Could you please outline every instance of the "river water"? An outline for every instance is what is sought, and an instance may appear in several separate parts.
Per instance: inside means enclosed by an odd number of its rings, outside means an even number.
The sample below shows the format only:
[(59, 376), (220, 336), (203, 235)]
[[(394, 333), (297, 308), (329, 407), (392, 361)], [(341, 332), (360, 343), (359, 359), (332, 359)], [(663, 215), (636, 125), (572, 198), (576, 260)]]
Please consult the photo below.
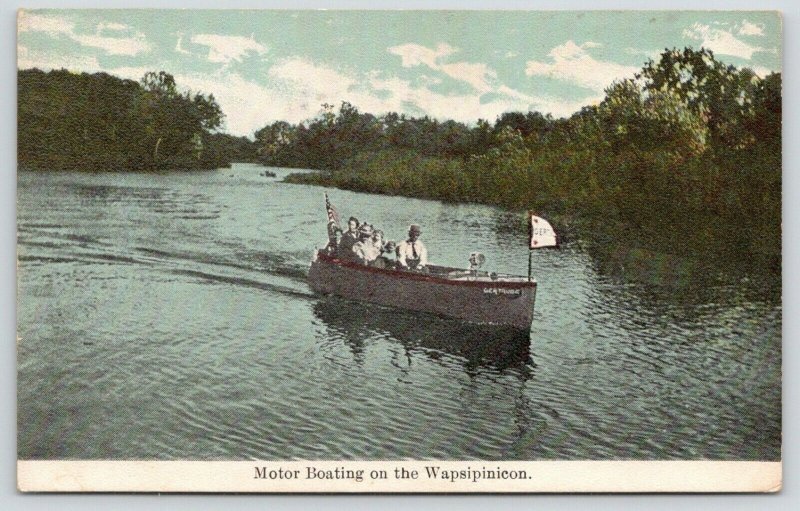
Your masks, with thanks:
[[(20, 172), (18, 182), (18, 454), (21, 459), (560, 459), (780, 459), (781, 301), (751, 295), (733, 279), (686, 289), (609, 277), (579, 244), (534, 253), (534, 272), (539, 283), (535, 316), (529, 337), (451, 321), (314, 295), (304, 281), (313, 248), (326, 240), (323, 188), (279, 182), (290, 170), (273, 169), (278, 178), (262, 177), (263, 167), (240, 164), (231, 169), (158, 175), (129, 173)], [(527, 273), (526, 237), (516, 217), (493, 208), (332, 190), (329, 197), (345, 219), (353, 214), (385, 230), (389, 238), (400, 239), (410, 223), (419, 223), (433, 262), (465, 268), (470, 251), (484, 252), (490, 270), (520, 274)]]

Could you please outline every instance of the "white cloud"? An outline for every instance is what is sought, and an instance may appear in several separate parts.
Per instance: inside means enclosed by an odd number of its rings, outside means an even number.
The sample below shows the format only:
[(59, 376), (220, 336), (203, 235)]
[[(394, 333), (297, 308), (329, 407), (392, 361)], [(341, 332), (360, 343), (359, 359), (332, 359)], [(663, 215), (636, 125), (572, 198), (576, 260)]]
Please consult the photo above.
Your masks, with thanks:
[(390, 53), (400, 56), (402, 60), (402, 66), (407, 68), (416, 66), (422, 64), (434, 69), (438, 68), (437, 60), (455, 53), (456, 49), (444, 43), (440, 43), (436, 49), (432, 49), (412, 43), (387, 48)]
[(579, 99), (581, 100), (566, 100), (562, 98), (558, 98), (553, 96), (546, 96), (536, 99), (531, 106), (531, 110), (538, 111), (544, 113), (550, 113), (555, 117), (568, 117), (582, 108), (586, 106), (598, 105), (604, 98), (603, 94)]
[[(236, 74), (224, 71), (212, 74), (180, 73), (174, 75), (179, 90), (184, 91), (189, 90), (207, 95), (212, 93), (226, 116), (224, 123), (227, 132), (238, 136), (249, 135), (272, 120), (281, 119), (282, 107), (279, 103), (280, 93), (268, 87), (247, 80)], [(145, 73), (153, 70), (146, 67), (123, 66), (105, 69), (103, 71), (121, 78), (139, 81)], [(292, 122), (298, 122), (304, 118), (292, 118)]]
[(65, 19), (60, 17), (46, 16), (36, 14), (25, 11), (20, 11), (18, 18), (18, 32), (44, 32), (53, 36), (60, 34), (71, 34), (74, 29), (74, 24)]
[(253, 40), (255, 39), (239, 36), (228, 36), (212, 34), (198, 34), (191, 37), (192, 43), (209, 47), (208, 60), (217, 63), (228, 63), (232, 61), (241, 62), (243, 56), (252, 53), (262, 54), (267, 52), (268, 48)]
[(274, 92), (267, 87), (245, 79), (238, 74), (223, 72), (212, 75), (187, 74), (175, 76), (177, 84), (182, 87), (188, 88), (194, 91), (201, 91), (205, 94), (212, 94), (226, 116), (225, 123), (228, 132), (237, 136), (252, 135), (255, 130), (267, 125), (268, 119), (278, 119), (274, 116), (276, 107)]
[(426, 74), (421, 74), (415, 79), (420, 83), (426, 85), (439, 85), (443, 83), (443, 81), (440, 77), (430, 76)]
[(754, 52), (763, 51), (763, 49), (749, 44), (734, 36), (731, 31), (721, 29), (698, 23), (694, 23), (690, 28), (683, 31), (684, 36), (701, 42), (701, 46), (711, 50), (716, 54), (738, 57), (746, 60), (750, 60)]
[(121, 23), (111, 22), (102, 22), (97, 25), (97, 31), (124, 31), (131, 30), (129, 26)]
[[(338, 105), (343, 101), (348, 101), (363, 111), (378, 115), (391, 111), (413, 115), (427, 115), (442, 120), (451, 119), (472, 124), (480, 118), (492, 120), (504, 112), (536, 110), (559, 117), (568, 116), (587, 104), (602, 101), (602, 95), (572, 101), (546, 96), (531, 96), (502, 84), (485, 93), (479, 91), (465, 94), (443, 94), (430, 90), (427, 86), (437, 79), (424, 80), (422, 85), (414, 85), (411, 81), (373, 71), (363, 74), (340, 70), (299, 57), (280, 60), (267, 71), (267, 85), (259, 85), (232, 74), (221, 75), (217, 78), (206, 78), (203, 83), (176, 76), (178, 82), (206, 92), (213, 92), (228, 117), (228, 128), (234, 134), (248, 134), (270, 122), (284, 120), (295, 123), (315, 117), (324, 103)], [(453, 74), (460, 73), (471, 76), (483, 69), (449, 69)], [(418, 52), (416, 57), (430, 61), (429, 54)]]
[(355, 84), (356, 80), (328, 66), (316, 64), (304, 58), (295, 57), (282, 60), (270, 68), (268, 73), (270, 78), (292, 83), (296, 87), (305, 91), (327, 90), (346, 91), (350, 86)]
[(73, 34), (69, 36), (81, 45), (100, 49), (110, 55), (117, 55), (134, 56), (140, 53), (148, 51), (150, 47), (143, 34), (137, 33), (129, 37), (113, 37), (98, 35)]
[(17, 54), (17, 65), (18, 69), (24, 69), (37, 68), (44, 71), (63, 69), (75, 72), (95, 72), (100, 70), (100, 66), (95, 56), (68, 55), (54, 55), (50, 53), (29, 50), (26, 46), (19, 46)]
[[(480, 118), (492, 120), (504, 112), (536, 110), (558, 116), (568, 116), (589, 102), (602, 100), (602, 96), (575, 101), (565, 101), (558, 98), (531, 96), (502, 84), (491, 91), (491, 97), (480, 93), (447, 95), (432, 91), (425, 86), (415, 86), (410, 81), (395, 77), (386, 77), (376, 72), (360, 75), (349, 74), (299, 58), (286, 60), (275, 65), (269, 71), (271, 94), (277, 94), (270, 103), (281, 105), (282, 111), (276, 111), (277, 107), (273, 107), (270, 119), (284, 119), (293, 122), (315, 116), (319, 111), (321, 104), (326, 102), (338, 105), (340, 101), (349, 101), (360, 109), (377, 115), (391, 111), (413, 115), (426, 114), (441, 120), (451, 119), (467, 123), (474, 123)], [(493, 98), (486, 102), (486, 97)]]
[(483, 93), (491, 91), (493, 89), (489, 82), (497, 78), (496, 72), (489, 68), (486, 64), (480, 63), (456, 62), (457, 63), (442, 64), (440, 68), (443, 73), (454, 79), (468, 83), (476, 90)]
[(438, 119), (451, 119), (464, 122), (473, 122), (486, 114), (486, 108), (481, 108), (479, 96), (474, 94), (446, 95), (436, 93), (425, 87), (414, 87), (409, 81), (397, 78), (373, 78), (369, 83), (374, 90), (388, 92), (388, 96), (385, 100), (376, 98), (371, 101), (378, 112), (394, 111), (418, 116), (419, 111)]
[(640, 49), (631, 47), (627, 47), (622, 50), (629, 55), (642, 56), (654, 60), (658, 60), (663, 50), (658, 49), (648, 50)]
[[(481, 103), (481, 94), (442, 95), (423, 86), (419, 87), (397, 77), (383, 78), (374, 73), (359, 75), (341, 71), (300, 58), (290, 58), (277, 63), (270, 68), (267, 74), (269, 81), (263, 84), (248, 80), (237, 74), (223, 70), (213, 74), (185, 73), (174, 74), (176, 82), (182, 90), (189, 89), (213, 94), (226, 116), (225, 125), (227, 131), (235, 135), (252, 135), (254, 131), (275, 120), (283, 120), (296, 123), (315, 117), (319, 113), (322, 102), (339, 105), (341, 101), (349, 101), (363, 111), (378, 115), (391, 111), (415, 115), (421, 112), (442, 120), (450, 119), (473, 124), (479, 117), (492, 120), (504, 112), (515, 110), (526, 110), (534, 104), (540, 104), (544, 110), (558, 115), (571, 113), (568, 106), (559, 105), (557, 101), (535, 99), (505, 86), (497, 89), (498, 99)], [(48, 60), (47, 55), (33, 55), (24, 47), (20, 47), (19, 67), (39, 67), (45, 69), (68, 68), (75, 71), (104, 71), (117, 76), (138, 81), (149, 69), (144, 67), (121, 67), (101, 69), (94, 57), (77, 57), (72, 61), (62, 58)]]
[(763, 25), (759, 24), (755, 24), (744, 20), (740, 26), (739, 25), (738, 34), (742, 35), (751, 36), (763, 36)]
[[(173, 75), (180, 90), (197, 91), (207, 95), (212, 93), (225, 115), (225, 130), (236, 136), (252, 136), (254, 131), (273, 121), (282, 119), (296, 124), (319, 114), (321, 104), (325, 102), (337, 104), (341, 101), (350, 99), (355, 105), (364, 110), (369, 110), (376, 105), (363, 100), (369, 95), (348, 92), (355, 82), (346, 76), (323, 66), (316, 66), (300, 59), (291, 59), (275, 65), (268, 73), (269, 81), (264, 84), (249, 80), (224, 68), (213, 74), (181, 73)], [(148, 69), (133, 67), (109, 69), (111, 74), (130, 79), (139, 80)], [(317, 81), (324, 76), (329, 82)]]
[(761, 66), (746, 66), (753, 70), (754, 73), (761, 78), (763, 78), (772, 73), (774, 70)]
[(505, 85), (501, 85), (503, 86), (498, 87), (497, 92), (498, 94), (519, 100), (531, 102), (534, 99), (530, 96), (520, 92)]
[(127, 79), (139, 82), (145, 73), (154, 71), (150, 68), (141, 66), (123, 66), (105, 70), (108, 73), (124, 79)]
[(191, 52), (186, 50), (182, 48), (182, 42), (183, 34), (179, 33), (174, 51), (177, 53), (188, 55), (191, 55)]
[[(572, 103), (548, 97), (533, 96), (499, 83), (495, 71), (480, 62), (441, 62), (458, 51), (443, 43), (432, 49), (417, 45), (405, 45), (389, 50), (401, 57), (406, 67), (425, 66), (419, 71), (431, 71), (411, 80), (388, 76), (378, 71), (364, 73), (340, 69), (299, 57), (287, 58), (274, 63), (259, 80), (246, 79), (223, 65), (216, 73), (173, 73), (179, 88), (213, 94), (226, 116), (225, 129), (234, 135), (250, 135), (268, 123), (281, 120), (297, 123), (318, 116), (322, 102), (337, 105), (347, 100), (363, 111), (378, 115), (391, 111), (413, 115), (427, 115), (442, 120), (451, 119), (471, 124), (480, 118), (492, 120), (504, 112), (534, 109), (559, 116), (571, 114), (586, 102)], [(97, 25), (95, 34), (76, 34), (74, 27), (64, 19), (35, 17), (26, 19), (23, 30), (36, 30), (53, 34), (62, 34), (87, 46), (102, 48), (108, 53), (135, 50), (122, 42), (137, 36), (130, 27)], [(20, 45), (18, 59), (20, 68), (37, 67), (44, 69), (67, 68), (74, 71), (103, 71), (124, 78), (138, 81), (149, 68), (133, 66), (102, 68), (95, 56), (35, 54)], [(227, 63), (240, 60), (250, 53), (260, 54), (269, 50), (252, 38), (216, 36), (200, 34), (192, 37), (192, 43), (207, 46), (209, 61)], [(430, 90), (431, 86), (441, 83), (445, 76), (472, 85), (473, 91), (457, 94), (444, 94)], [(179, 54), (190, 53), (185, 35), (178, 32), (174, 51)]]
[(570, 40), (563, 44), (555, 47), (547, 54), (552, 61), (546, 62), (532, 60), (527, 62), (525, 73), (529, 76), (542, 76), (570, 82), (597, 92), (601, 92), (615, 80), (631, 76), (638, 71), (637, 67), (624, 65), (612, 62), (596, 60), (586, 52), (586, 48), (593, 48), (596, 43), (577, 45), (574, 41)]
[[(82, 45), (100, 49), (111, 55), (121, 55), (134, 56), (150, 49), (143, 33), (132, 31), (128, 26), (116, 23), (99, 23), (96, 27), (96, 34), (85, 34), (77, 33), (73, 23), (63, 17), (46, 16), (30, 13), (26, 11), (21, 11), (18, 20), (18, 32), (44, 32), (51, 36), (63, 35)], [(101, 31), (128, 31), (128, 36), (114, 37), (101, 35)]]
[(483, 63), (462, 62), (442, 63), (441, 60), (459, 51), (445, 43), (440, 43), (434, 50), (417, 44), (409, 43), (388, 48), (389, 52), (401, 57), (403, 67), (414, 67), (420, 65), (424, 65), (435, 71), (441, 72), (453, 79), (467, 83), (479, 92), (485, 93), (492, 90), (490, 82), (496, 79), (496, 72)]

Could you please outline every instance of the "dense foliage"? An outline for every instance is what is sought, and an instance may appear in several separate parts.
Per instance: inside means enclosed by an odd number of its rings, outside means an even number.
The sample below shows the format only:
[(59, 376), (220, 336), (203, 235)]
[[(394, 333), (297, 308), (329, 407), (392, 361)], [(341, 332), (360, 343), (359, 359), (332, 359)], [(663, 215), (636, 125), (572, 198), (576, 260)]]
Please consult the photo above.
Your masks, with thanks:
[(781, 256), (781, 74), (758, 77), (749, 69), (739, 69), (719, 62), (709, 50), (665, 50), (657, 61), (649, 61), (634, 78), (611, 84), (600, 104), (586, 107), (565, 120), (534, 112), (508, 112), (493, 121), (479, 120), (476, 125), (389, 113), (379, 116), (362, 112), (346, 101), (338, 107), (325, 103), (317, 118), (295, 125), (279, 120), (255, 132), (255, 142), (217, 132), (224, 116), (212, 95), (177, 91), (173, 77), (166, 73), (147, 73), (139, 83), (100, 73), (91, 75), (31, 70), (19, 72), (18, 159), (23, 168), (98, 170), (141, 170), (215, 168), (237, 161), (259, 161), (268, 165), (320, 169), (317, 173), (292, 175), (289, 180), (377, 193), (410, 195), (448, 201), (485, 203), (516, 211), (533, 210), (554, 220), (562, 232), (575, 230), (598, 251), (631, 253), (687, 255), (705, 260), (747, 261), (779, 279)]
[(328, 104), (317, 119), (294, 126), (280, 121), (256, 132), (256, 142), (264, 163), (318, 169), (319, 173), (293, 175), (289, 179), (379, 193), (402, 194), (453, 201), (469, 201), (496, 205), (513, 210), (535, 210), (556, 220), (562, 229), (572, 227), (601, 250), (606, 242), (682, 255), (700, 255), (704, 258), (748, 259), (774, 275), (780, 275), (781, 231), (781, 75), (775, 73), (761, 79), (749, 69), (739, 69), (720, 63), (709, 50), (665, 50), (658, 61), (649, 61), (635, 78), (612, 83), (600, 105), (586, 107), (567, 119), (555, 119), (535, 112), (503, 114), (492, 124), (481, 119), (473, 128), (456, 122), (410, 117), (391, 113), (378, 117), (361, 112), (345, 101), (337, 112)]
[(22, 168), (65, 170), (148, 170), (210, 168), (226, 166), (234, 159), (254, 159), (254, 154), (249, 141), (214, 132), (221, 126), (223, 114), (213, 96), (200, 93), (178, 92), (174, 78), (164, 71), (146, 73), (140, 82), (125, 80), (104, 73), (90, 74), (74, 74), (65, 70), (46, 72), (34, 69), (18, 72), (18, 162)]

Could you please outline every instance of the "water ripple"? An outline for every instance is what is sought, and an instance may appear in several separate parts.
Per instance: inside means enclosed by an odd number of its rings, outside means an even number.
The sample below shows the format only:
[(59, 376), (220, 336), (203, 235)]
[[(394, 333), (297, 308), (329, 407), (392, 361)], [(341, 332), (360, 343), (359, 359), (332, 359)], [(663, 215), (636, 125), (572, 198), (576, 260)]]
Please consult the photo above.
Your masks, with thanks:
[[(780, 459), (781, 304), (757, 299), (726, 281), (690, 293), (606, 275), (580, 246), (534, 254), (533, 264), (539, 286), (535, 319), (529, 336), (311, 294), (305, 281), (312, 248), (325, 242), (322, 189), (263, 180), (258, 166), (238, 165), (229, 171), (158, 175), (138, 174), (19, 173), (19, 244), (18, 447), (20, 458), (136, 459)], [(329, 190), (341, 215), (365, 217), (395, 240), (403, 236), (409, 223), (422, 223), (431, 256), (443, 264), (464, 265), (470, 251), (484, 251), (493, 270), (521, 274), (527, 271), (527, 249), (508, 213), (485, 207)]]

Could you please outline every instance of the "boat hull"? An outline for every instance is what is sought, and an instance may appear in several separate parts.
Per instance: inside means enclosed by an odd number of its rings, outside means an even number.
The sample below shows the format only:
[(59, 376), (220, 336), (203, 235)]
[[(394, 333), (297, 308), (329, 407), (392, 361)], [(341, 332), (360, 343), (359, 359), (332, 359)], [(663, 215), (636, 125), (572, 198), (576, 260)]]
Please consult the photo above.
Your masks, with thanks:
[(318, 293), (330, 295), (392, 307), (440, 315), (473, 323), (502, 325), (528, 331), (532, 322), (536, 290), (536, 282), (522, 281), (448, 279), (426, 273), (369, 267), (355, 262), (343, 261), (320, 254), (312, 262), (308, 277), (309, 286)]

